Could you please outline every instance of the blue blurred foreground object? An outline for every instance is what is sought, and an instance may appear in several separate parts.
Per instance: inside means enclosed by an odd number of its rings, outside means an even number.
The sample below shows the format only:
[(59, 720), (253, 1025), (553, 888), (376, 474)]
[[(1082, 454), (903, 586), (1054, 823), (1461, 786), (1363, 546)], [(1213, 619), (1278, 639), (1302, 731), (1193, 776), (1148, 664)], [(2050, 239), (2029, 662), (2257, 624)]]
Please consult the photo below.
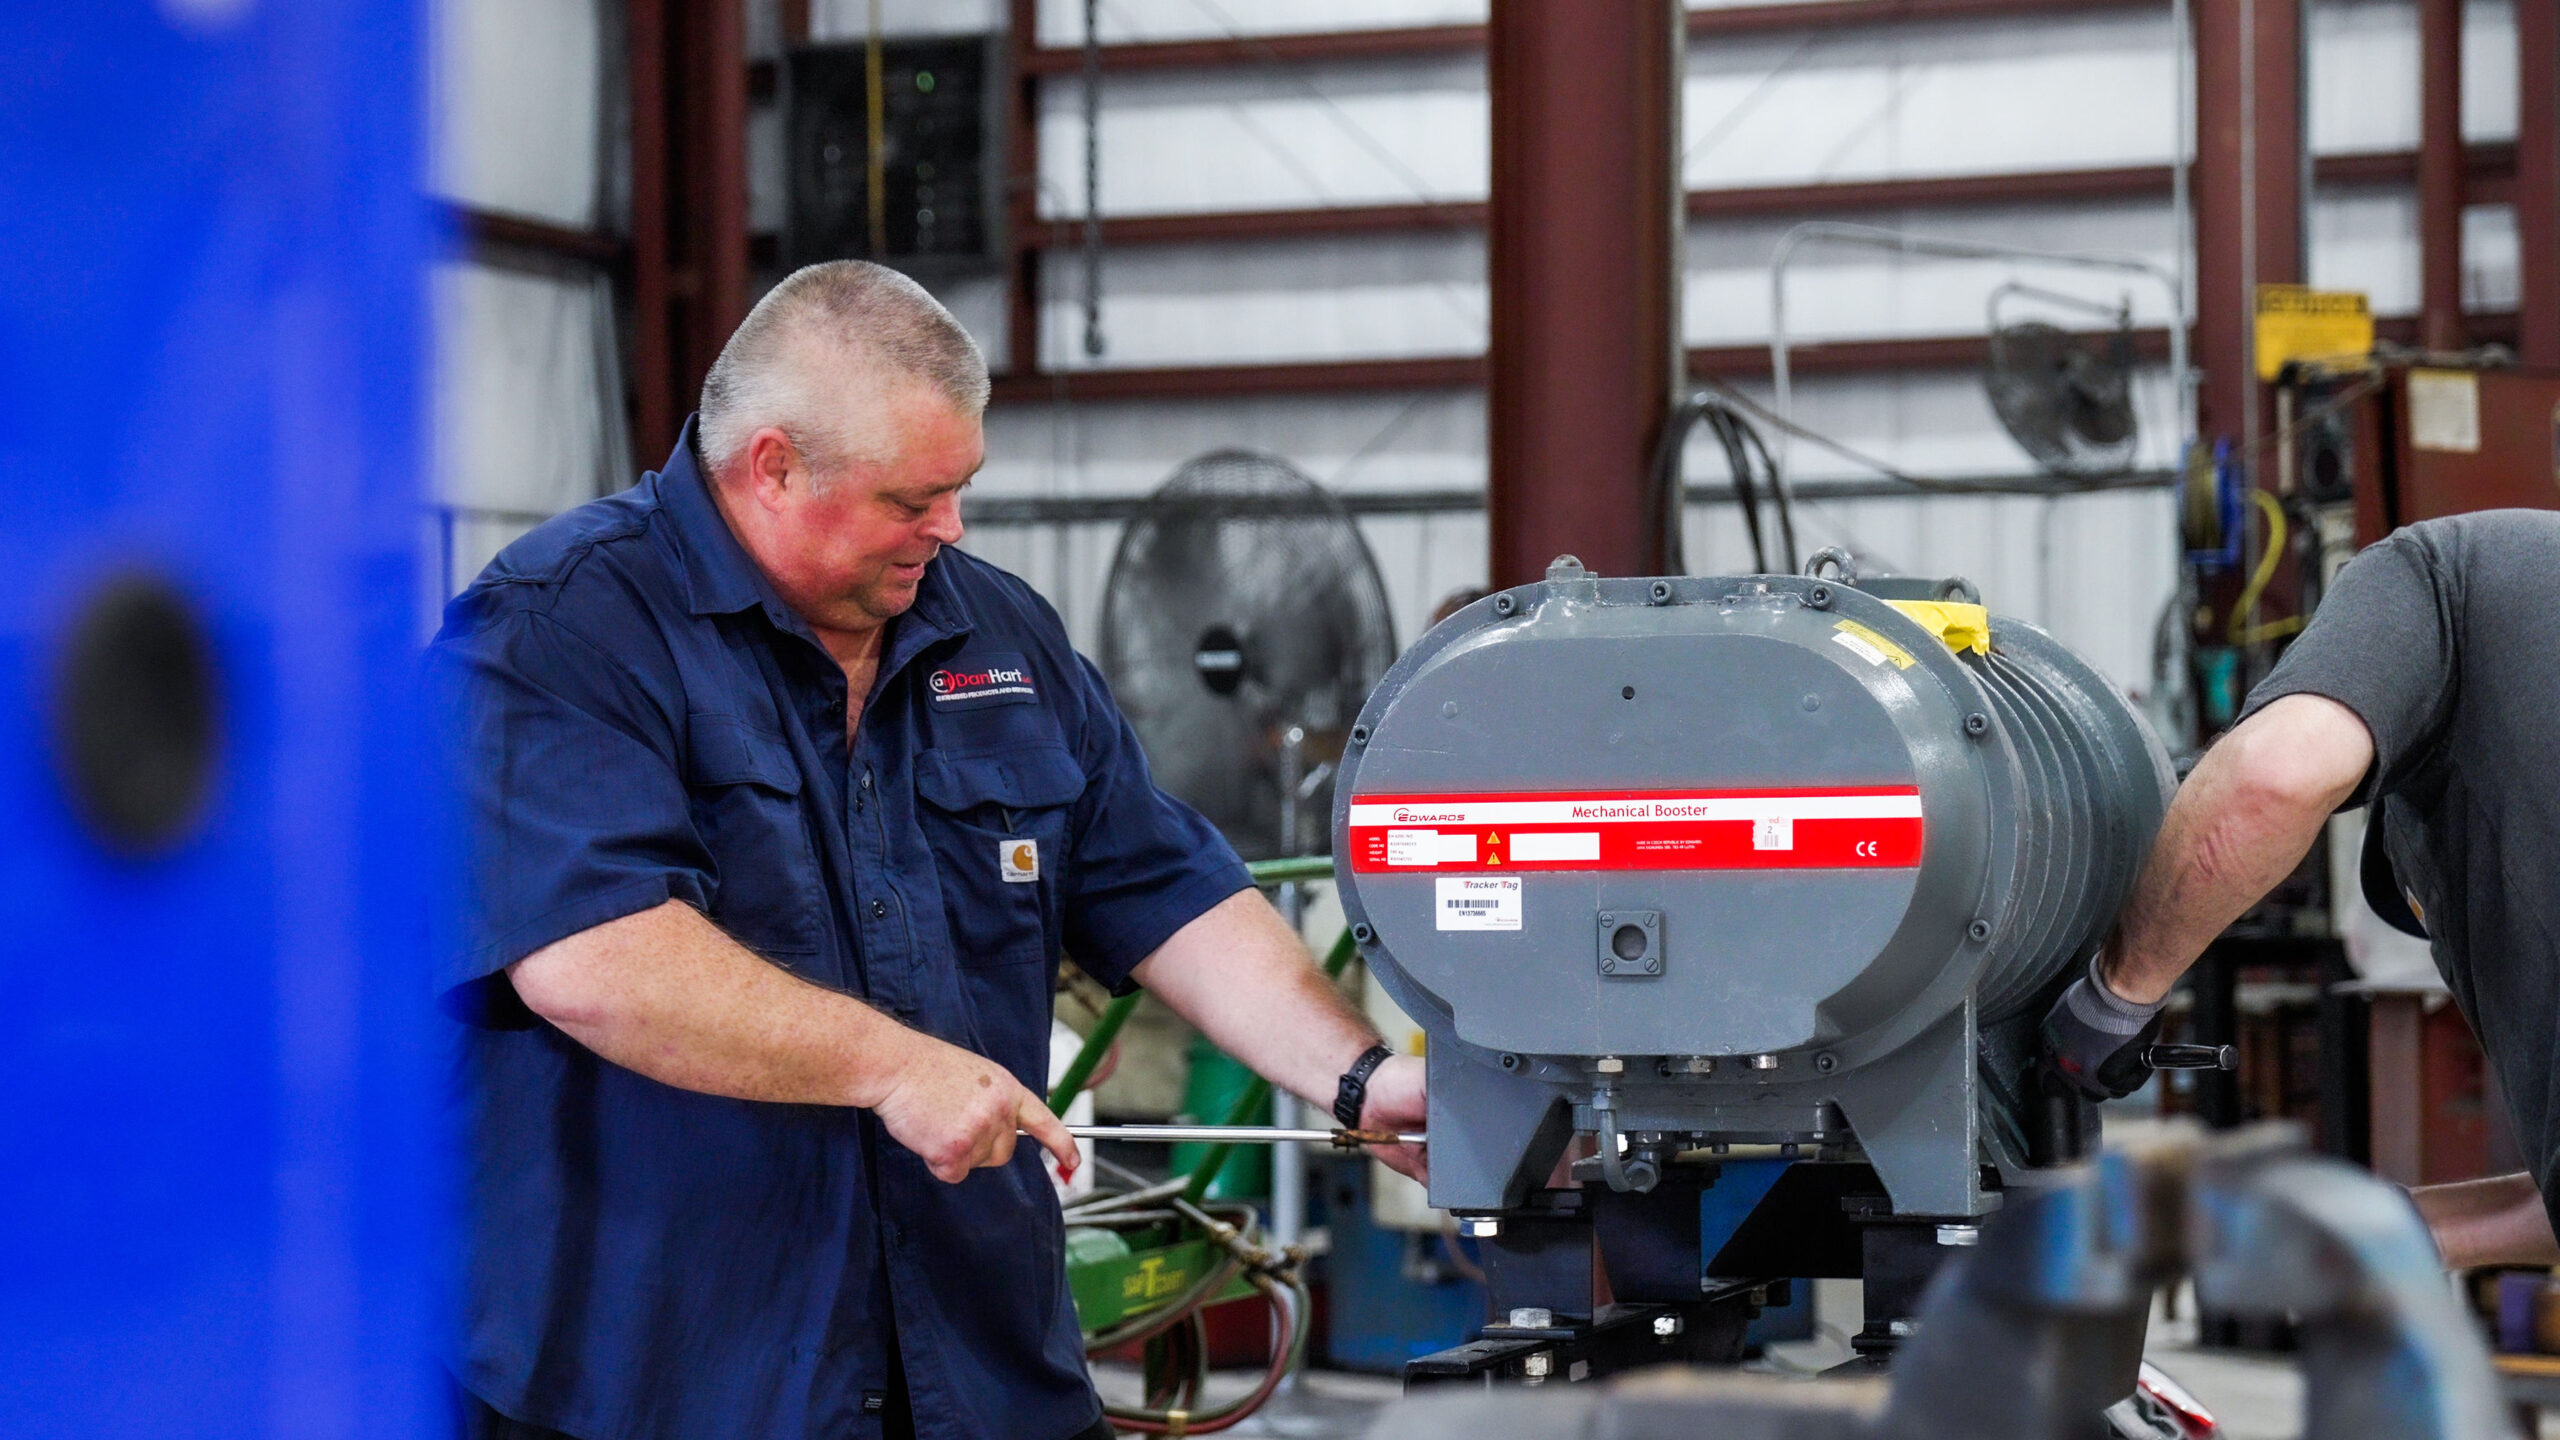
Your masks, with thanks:
[(418, 195), (421, 89), (417, 7), (405, 0), (104, 0), (6, 8), (0, 26), (0, 496), (0, 1148), (0, 1433), (26, 1437), (415, 1436), (450, 1428), (433, 1361), (433, 1080), (425, 919), (437, 848), (416, 695), (419, 405), (426, 214)]

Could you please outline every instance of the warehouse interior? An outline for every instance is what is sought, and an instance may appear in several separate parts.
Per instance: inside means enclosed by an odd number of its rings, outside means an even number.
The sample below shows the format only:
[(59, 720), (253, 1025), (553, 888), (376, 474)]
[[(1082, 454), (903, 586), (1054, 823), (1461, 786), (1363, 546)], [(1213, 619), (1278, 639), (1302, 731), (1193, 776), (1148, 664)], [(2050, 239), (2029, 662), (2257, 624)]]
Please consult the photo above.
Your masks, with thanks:
[[(757, 301), (807, 264), (873, 260), (917, 281), (976, 343), (991, 387), (957, 547), (1036, 591), (1128, 721), (1157, 785), (1213, 824), (1343, 997), (1431, 1081), (1428, 1186), (1363, 1152), (1398, 1143), (1264, 1080), (1135, 983), (1097, 979), (1056, 949), (1047, 1104), (1087, 1135), (1058, 1192), (1064, 1287), (1110, 1433), (1392, 1437), (2536, 1435), (2560, 1406), (2560, 1267), (2443, 1268), (2404, 1192), (2542, 1165), (2419, 923), (2374, 910), (2365, 809), (2342, 810), (2270, 892), (2211, 939), (2152, 1022), (2150, 1080), (2103, 1105), (2056, 1080), (2036, 1025), (2113, 934), (2167, 806), (2360, 553), (2414, 522), (2560, 503), (2560, 0), (160, 0), (0, 25), (32, 75), (4, 151), (28, 202), (0, 233), (30, 292), (0, 306), (28, 518), (0, 539), (20, 592), (0, 617), (13, 840), (0, 1069), (33, 1104), (0, 1129), (25, 1163), (0, 1189), (0, 1401), (40, 1435), (593, 1435), (472, 1429), (442, 1360), (475, 1164), (446, 1099), (444, 977), (469, 783), (447, 775), (418, 657), (501, 553), (670, 469), (715, 358)], [(1608, 803), (1735, 803), (1737, 860), (1623, 859)], [(159, 979), (140, 1002), (60, 974), (67, 953)], [(123, 119), (80, 114), (76, 91), (138, 96)], [(873, 1404), (807, 1434), (886, 1435)], [(1524, 928), (1536, 957), (1498, 963), (1485, 932)]]

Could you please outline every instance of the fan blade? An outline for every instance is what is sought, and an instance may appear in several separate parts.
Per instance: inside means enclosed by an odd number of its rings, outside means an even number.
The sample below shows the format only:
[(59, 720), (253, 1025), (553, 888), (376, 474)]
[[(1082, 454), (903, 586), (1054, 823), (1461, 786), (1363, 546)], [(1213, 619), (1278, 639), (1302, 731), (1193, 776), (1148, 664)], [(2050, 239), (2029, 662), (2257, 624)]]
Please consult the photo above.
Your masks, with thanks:
[[(1291, 726), (1306, 732), (1294, 762), (1301, 773), (1338, 758), (1342, 735), (1395, 654), (1383, 583), (1355, 524), (1334, 498), (1284, 461), (1246, 451), (1219, 451), (1184, 464), (1123, 533), (1104, 596), (1102, 665), (1164, 788), (1199, 808), (1249, 857), (1277, 853), (1283, 807), (1280, 738)], [(1330, 799), (1327, 782), (1298, 803), (1301, 849), (1321, 840)]]

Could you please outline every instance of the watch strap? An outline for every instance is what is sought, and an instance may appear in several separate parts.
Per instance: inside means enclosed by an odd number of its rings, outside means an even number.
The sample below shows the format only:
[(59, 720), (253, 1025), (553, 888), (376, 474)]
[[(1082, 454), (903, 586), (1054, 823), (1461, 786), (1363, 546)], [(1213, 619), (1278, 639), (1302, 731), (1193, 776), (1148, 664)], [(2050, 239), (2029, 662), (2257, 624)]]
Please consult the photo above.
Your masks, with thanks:
[(1341, 1077), (1332, 1111), (1338, 1122), (1346, 1128), (1354, 1128), (1358, 1126), (1365, 1103), (1367, 1082), (1376, 1069), (1395, 1053), (1383, 1044), (1375, 1044), (1361, 1054)]

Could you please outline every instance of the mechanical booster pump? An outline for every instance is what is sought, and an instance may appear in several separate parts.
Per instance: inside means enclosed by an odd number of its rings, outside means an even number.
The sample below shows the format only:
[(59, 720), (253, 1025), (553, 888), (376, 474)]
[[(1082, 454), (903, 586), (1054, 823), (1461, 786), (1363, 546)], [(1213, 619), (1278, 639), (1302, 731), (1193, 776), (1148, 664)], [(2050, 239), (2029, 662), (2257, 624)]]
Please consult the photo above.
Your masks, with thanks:
[(1828, 551), (1810, 575), (1602, 580), (1561, 556), (1544, 581), (1484, 598), (1433, 630), (1397, 663), (1363, 708), (1336, 787), (1334, 842), (1345, 907), (1371, 971), (1428, 1035), (1433, 1204), (1483, 1217), (1523, 1206), (1579, 1133), (1598, 1142), (1581, 1172), (1623, 1194), (1650, 1190), (1677, 1155), (1758, 1153), (1869, 1163), (1897, 1214), (1973, 1218), (1998, 1203), (1988, 1178), (2028, 1163), (2035, 1022), (2100, 939), (2129, 889), (2175, 784), (2168, 758), (2139, 715), (2096, 669), (2031, 624), (1989, 616), (1963, 580), (1857, 579)]

